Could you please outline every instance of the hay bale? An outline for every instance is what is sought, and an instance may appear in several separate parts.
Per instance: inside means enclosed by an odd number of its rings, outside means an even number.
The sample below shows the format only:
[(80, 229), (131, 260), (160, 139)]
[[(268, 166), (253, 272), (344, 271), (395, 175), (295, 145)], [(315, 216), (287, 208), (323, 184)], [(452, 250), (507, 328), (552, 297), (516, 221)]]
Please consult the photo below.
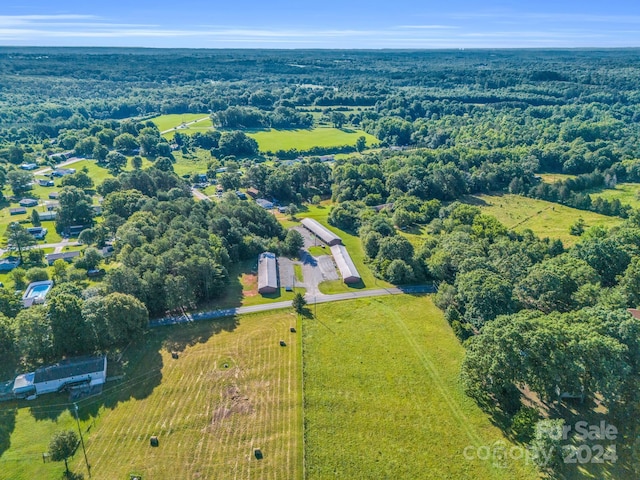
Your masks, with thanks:
[(290, 330), (291, 333), (296, 333), (296, 329), (295, 327), (291, 327)]
[(253, 452), (256, 459), (260, 460), (263, 458), (263, 454), (261, 450), (262, 449), (256, 448)]
[(173, 359), (178, 359), (179, 357), (179, 356), (178, 352), (172, 352), (172, 354), (171, 354)]
[(286, 345), (285, 341), (284, 340), (280, 340), (279, 344), (280, 344), (281, 347), (285, 347)]
[(159, 441), (157, 436), (151, 436), (150, 439), (150, 445), (153, 447), (158, 447), (159, 445)]

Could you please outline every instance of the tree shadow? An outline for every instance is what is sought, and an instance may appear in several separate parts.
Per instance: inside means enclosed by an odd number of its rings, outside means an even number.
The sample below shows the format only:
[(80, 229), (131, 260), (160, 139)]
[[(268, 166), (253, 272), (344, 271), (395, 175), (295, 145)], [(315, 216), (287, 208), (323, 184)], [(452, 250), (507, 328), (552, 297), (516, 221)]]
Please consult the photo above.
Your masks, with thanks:
[(17, 412), (16, 406), (3, 405), (0, 411), (0, 456), (10, 448), (11, 440), (11, 436), (15, 428)]
[(469, 205), (478, 206), (487, 206), (490, 204), (489, 203), (485, 201), (485, 200), (473, 195), (465, 195), (459, 199), (461, 202)]

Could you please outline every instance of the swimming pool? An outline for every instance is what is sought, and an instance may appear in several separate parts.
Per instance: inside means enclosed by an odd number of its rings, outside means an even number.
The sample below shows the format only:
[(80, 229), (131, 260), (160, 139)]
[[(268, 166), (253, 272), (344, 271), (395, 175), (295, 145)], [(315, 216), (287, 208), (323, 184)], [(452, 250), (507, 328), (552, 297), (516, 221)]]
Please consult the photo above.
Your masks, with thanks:
[(53, 286), (53, 281), (41, 281), (29, 284), (22, 298), (24, 306), (28, 307), (36, 303), (43, 303), (47, 294)]

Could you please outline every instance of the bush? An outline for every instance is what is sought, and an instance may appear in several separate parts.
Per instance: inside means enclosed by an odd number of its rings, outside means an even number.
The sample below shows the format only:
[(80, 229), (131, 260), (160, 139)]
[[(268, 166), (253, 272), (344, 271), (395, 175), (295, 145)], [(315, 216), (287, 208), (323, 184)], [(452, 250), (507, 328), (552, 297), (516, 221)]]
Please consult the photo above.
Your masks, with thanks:
[(519, 441), (526, 442), (530, 442), (534, 435), (536, 423), (539, 419), (539, 415), (537, 410), (533, 408), (524, 406), (513, 416), (511, 424), (511, 430), (513, 434)]
[(26, 273), (26, 277), (29, 282), (33, 282), (44, 281), (49, 280), (49, 276), (48, 271), (44, 268), (37, 267), (29, 269)]

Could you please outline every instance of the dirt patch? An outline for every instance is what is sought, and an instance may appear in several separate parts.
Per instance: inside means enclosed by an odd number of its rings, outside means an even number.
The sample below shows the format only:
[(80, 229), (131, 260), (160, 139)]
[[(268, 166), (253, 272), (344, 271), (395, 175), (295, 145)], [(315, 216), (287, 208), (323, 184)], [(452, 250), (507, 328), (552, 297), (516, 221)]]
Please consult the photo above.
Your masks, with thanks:
[(258, 295), (258, 280), (257, 275), (251, 274), (242, 274), (240, 281), (243, 287), (243, 295), (246, 297), (250, 297)]
[(209, 429), (213, 430), (222, 424), (224, 420), (234, 414), (249, 414), (253, 413), (254, 409), (250, 401), (249, 397), (244, 394), (236, 385), (225, 388), (222, 394), (222, 405), (215, 409), (212, 416), (211, 424)]

